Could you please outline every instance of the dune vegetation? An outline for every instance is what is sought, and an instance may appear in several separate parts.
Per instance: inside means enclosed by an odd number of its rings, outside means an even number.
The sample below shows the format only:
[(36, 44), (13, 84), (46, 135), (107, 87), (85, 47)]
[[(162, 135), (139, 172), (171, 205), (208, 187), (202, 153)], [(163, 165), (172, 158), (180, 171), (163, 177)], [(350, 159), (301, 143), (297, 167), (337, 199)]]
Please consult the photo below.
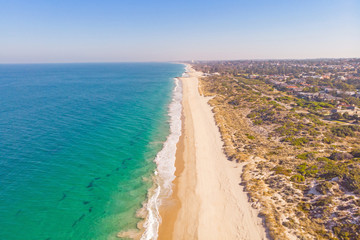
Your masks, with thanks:
[(242, 178), (250, 197), (253, 207), (259, 209), (266, 220), (266, 224), (273, 239), (360, 239), (360, 127), (356, 121), (339, 121), (331, 118), (331, 111), (336, 105), (335, 101), (319, 101), (300, 98), (292, 93), (275, 88), (269, 81), (269, 77), (263, 74), (251, 79), (245, 64), (240, 66), (235, 63), (227, 65), (223, 62), (204, 63), (194, 64), (194, 68), (205, 73), (200, 82), (200, 89), (202, 94), (213, 97), (210, 101), (224, 144), (224, 151), (230, 161), (246, 162)]

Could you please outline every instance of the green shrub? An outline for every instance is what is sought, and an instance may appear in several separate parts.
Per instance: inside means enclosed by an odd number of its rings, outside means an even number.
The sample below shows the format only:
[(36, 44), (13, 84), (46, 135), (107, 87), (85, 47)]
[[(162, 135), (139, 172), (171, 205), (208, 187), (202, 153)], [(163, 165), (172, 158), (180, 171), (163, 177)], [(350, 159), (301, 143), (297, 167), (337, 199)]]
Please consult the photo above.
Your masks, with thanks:
[(321, 133), (320, 132), (313, 129), (310, 129), (309, 132), (310, 135), (313, 136), (317, 136)]
[(301, 174), (302, 176), (313, 177), (318, 173), (318, 167), (315, 165), (309, 166), (305, 163), (303, 163), (297, 166), (297, 172)]
[(246, 135), (248, 139), (252, 140), (256, 138), (255, 137), (249, 134), (244, 134)]
[(307, 158), (307, 153), (303, 153), (298, 155), (295, 157), (299, 159), (306, 160)]
[(342, 118), (342, 114), (337, 112), (336, 112), (332, 114), (331, 117), (332, 120), (338, 120)]
[(336, 152), (336, 151), (332, 153), (329, 157), (330, 159), (335, 160), (343, 160), (352, 159), (353, 157), (354, 156), (349, 153), (343, 152)]
[(318, 172), (318, 167), (315, 165), (314, 165), (310, 166), (310, 167), (306, 169), (305, 174), (305, 176), (314, 177)]
[(275, 107), (280, 106), (277, 102), (272, 100), (273, 101), (269, 101), (268, 104), (273, 105)]
[(346, 164), (340, 163), (342, 164), (339, 164), (334, 161), (328, 159), (324, 161), (323, 160), (323, 164), (320, 169), (320, 177), (327, 179), (331, 179), (335, 177), (341, 177), (345, 175), (348, 171)]
[(306, 117), (307, 118), (310, 120), (316, 125), (322, 126), (326, 124), (324, 122), (320, 120), (318, 116), (314, 115), (315, 114), (320, 115), (315, 111), (314, 110), (313, 114), (307, 114)]
[(252, 112), (248, 114), (247, 117), (248, 118), (255, 118), (256, 117), (256, 113), (254, 112)]
[(298, 205), (298, 209), (303, 212), (308, 213), (311, 209), (311, 204), (309, 203), (304, 202), (300, 202)]
[(330, 160), (328, 158), (324, 157), (319, 157), (315, 160), (322, 162), (327, 162)]
[(305, 177), (303, 175), (297, 174), (298, 175), (294, 175), (289, 179), (292, 181), (297, 183), (301, 183), (305, 181)]
[(290, 142), (292, 145), (297, 146), (303, 146), (310, 141), (308, 140), (310, 139), (304, 138), (306, 137), (302, 137), (300, 138), (293, 138)]
[(325, 181), (321, 183), (320, 183), (315, 187), (318, 192), (324, 195), (331, 189), (332, 185), (330, 182)]
[(313, 152), (306, 152), (308, 153), (303, 153), (296, 156), (296, 158), (304, 160), (310, 160), (314, 159), (315, 156)]
[(300, 175), (305, 175), (306, 168), (308, 167), (306, 163), (303, 163), (299, 165), (298, 164), (297, 169), (298, 173), (302, 174)]
[(338, 239), (345, 240), (359, 239), (359, 235), (358, 234), (360, 231), (360, 225), (352, 223), (349, 223), (345, 224), (341, 223), (338, 225), (333, 227), (332, 229), (334, 233), (337, 237)]
[(290, 103), (292, 99), (291, 97), (287, 96), (281, 96), (283, 97), (278, 97), (274, 99), (277, 101), (282, 101), (280, 102)]
[(327, 144), (331, 144), (335, 142), (334, 139), (327, 137), (325, 137), (322, 141)]
[(331, 128), (331, 132), (335, 135), (339, 137), (345, 137), (349, 136), (351, 137), (355, 136), (355, 133), (353, 132), (357, 132), (360, 131), (360, 126), (354, 125), (345, 125), (343, 126), (339, 126), (333, 127)]
[(291, 172), (292, 172), (291, 169), (285, 169), (281, 166), (276, 166), (278, 167), (275, 167), (271, 170), (273, 171), (277, 174), (282, 174), (288, 176), (290, 176)]
[(315, 203), (314, 202), (314, 206), (327, 206), (331, 204), (332, 202), (332, 197), (330, 196), (326, 196), (328, 197), (324, 197), (317, 199)]
[(360, 158), (360, 149), (356, 149), (352, 151), (351, 150), (351, 154), (354, 156), (352, 157), (359, 158)]

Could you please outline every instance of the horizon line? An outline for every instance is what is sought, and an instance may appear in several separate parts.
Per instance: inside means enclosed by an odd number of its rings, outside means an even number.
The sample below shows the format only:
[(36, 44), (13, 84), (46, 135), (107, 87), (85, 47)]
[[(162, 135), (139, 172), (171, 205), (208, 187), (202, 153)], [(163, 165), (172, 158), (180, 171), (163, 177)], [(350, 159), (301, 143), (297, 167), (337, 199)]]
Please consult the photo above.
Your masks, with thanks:
[(0, 62), (0, 65), (13, 65), (20, 64), (18, 65), (24, 64), (28, 65), (33, 64), (99, 64), (122, 63), (176, 63), (201, 62), (205, 62), (228, 61), (274, 61), (278, 60), (280, 61), (303, 60), (330, 60), (339, 59), (337, 60), (346, 59), (360, 59), (360, 57), (318, 57), (316, 58), (250, 58), (228, 59), (200, 59), (184, 60), (162, 61), (98, 61), (71, 61), (67, 62), (63, 61), (55, 62)]

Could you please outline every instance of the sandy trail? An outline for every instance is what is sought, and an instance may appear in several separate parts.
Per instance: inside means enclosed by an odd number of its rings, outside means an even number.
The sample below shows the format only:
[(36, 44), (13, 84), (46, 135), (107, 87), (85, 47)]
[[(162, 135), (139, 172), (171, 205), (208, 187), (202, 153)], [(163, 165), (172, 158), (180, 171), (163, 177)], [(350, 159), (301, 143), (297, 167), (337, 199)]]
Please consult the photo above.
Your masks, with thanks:
[(201, 75), (190, 68), (189, 77), (181, 78), (183, 85), (183, 134), (178, 145), (176, 163), (177, 170), (173, 196), (164, 206), (161, 212), (163, 221), (159, 231), (159, 239), (173, 239), (178, 240), (182, 239), (219, 240), (250, 239), (248, 240), (267, 239), (265, 229), (262, 225), (262, 220), (257, 216), (258, 212), (250, 206), (247, 195), (240, 185), (241, 165), (228, 161), (222, 149), (223, 143), (211, 109), (207, 102), (209, 99), (200, 95), (198, 89), (198, 77)]

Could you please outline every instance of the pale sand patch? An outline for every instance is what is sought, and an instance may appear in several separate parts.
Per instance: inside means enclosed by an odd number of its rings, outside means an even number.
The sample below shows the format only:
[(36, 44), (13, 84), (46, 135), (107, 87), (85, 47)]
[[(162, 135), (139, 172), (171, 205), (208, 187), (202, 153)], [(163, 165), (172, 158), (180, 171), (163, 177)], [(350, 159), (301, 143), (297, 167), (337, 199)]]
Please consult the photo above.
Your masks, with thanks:
[(183, 108), (184, 122), (183, 135), (178, 146), (176, 163), (181, 169), (177, 171), (173, 195), (172, 199), (165, 202), (161, 212), (163, 222), (160, 227), (159, 234), (159, 239), (173, 239), (178, 240), (183, 239), (220, 240), (247, 239), (252, 240), (267, 239), (265, 229), (262, 224), (262, 219), (258, 217), (258, 212), (250, 206), (247, 195), (239, 184), (241, 180), (242, 167), (238, 164), (228, 161), (222, 149), (223, 143), (211, 109), (207, 102), (209, 98), (201, 97), (198, 90), (198, 77), (201, 75), (190, 68), (189, 77), (181, 78), (183, 85)]

